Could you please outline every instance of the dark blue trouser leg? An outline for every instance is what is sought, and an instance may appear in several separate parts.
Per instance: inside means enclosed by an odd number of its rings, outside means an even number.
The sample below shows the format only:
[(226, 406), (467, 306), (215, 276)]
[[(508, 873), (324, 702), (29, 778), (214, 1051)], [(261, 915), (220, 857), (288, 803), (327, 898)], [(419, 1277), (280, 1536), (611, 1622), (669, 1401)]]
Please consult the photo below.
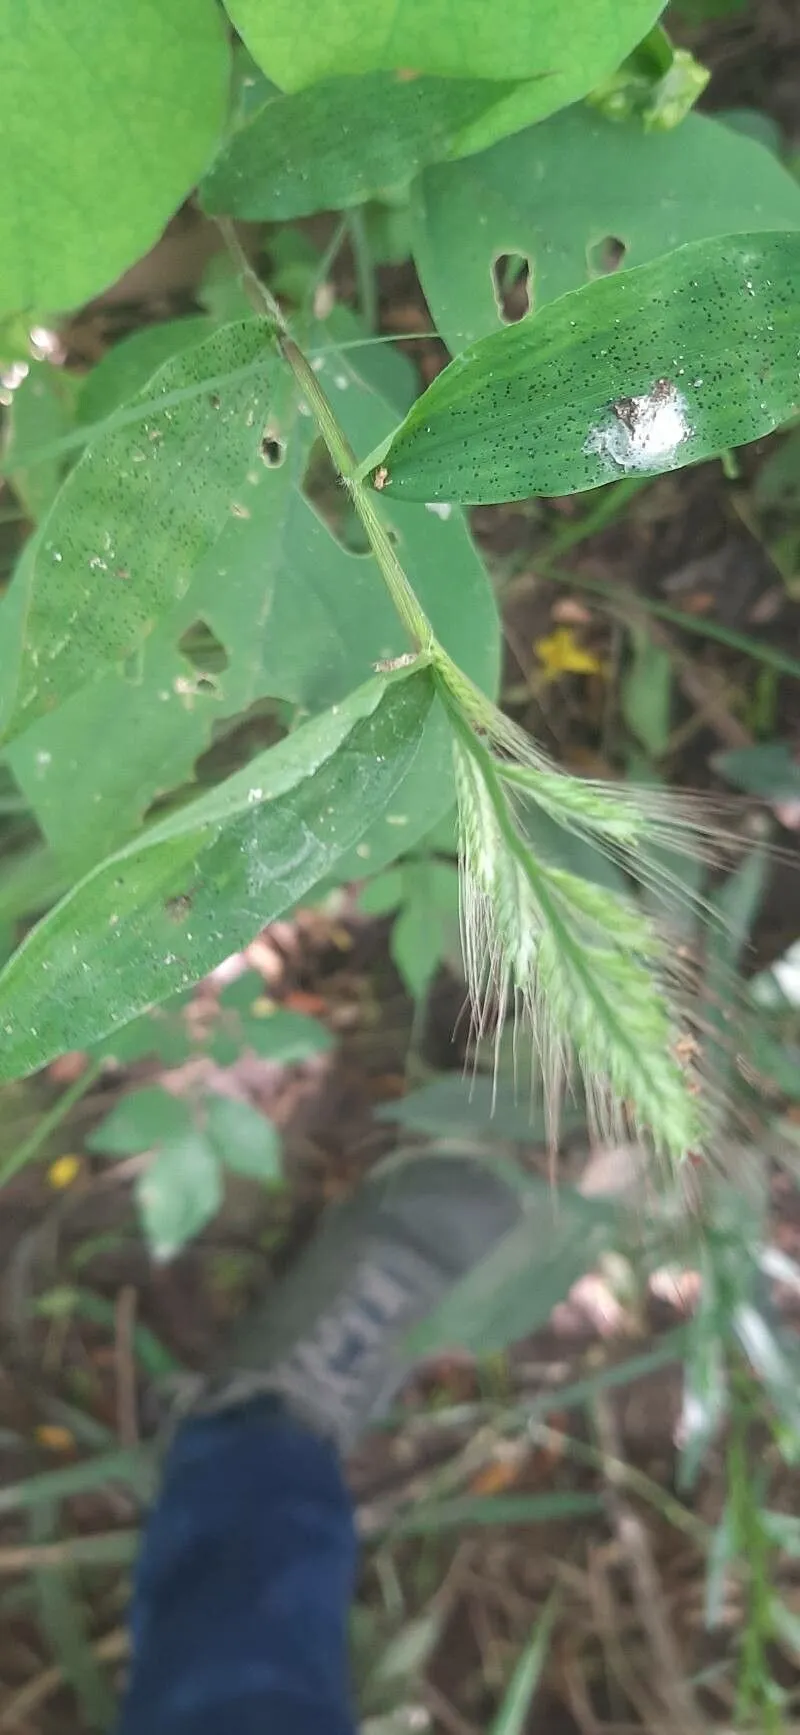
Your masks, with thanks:
[(134, 1591), (132, 1673), (118, 1735), (355, 1735), (348, 1680), (347, 1631), (357, 1555), (352, 1511), (334, 1450), (276, 1409), (265, 1405), (184, 1423), (167, 1458), (162, 1491), (148, 1523)]

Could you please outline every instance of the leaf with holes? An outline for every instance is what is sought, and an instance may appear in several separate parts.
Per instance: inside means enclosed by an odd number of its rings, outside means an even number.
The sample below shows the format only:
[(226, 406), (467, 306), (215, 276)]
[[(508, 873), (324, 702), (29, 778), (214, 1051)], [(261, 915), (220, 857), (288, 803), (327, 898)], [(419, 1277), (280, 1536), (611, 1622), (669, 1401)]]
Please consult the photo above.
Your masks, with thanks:
[(93, 0), (0, 0), (0, 112), (3, 116), (3, 180), (0, 195), (0, 312), (74, 308), (102, 290), (156, 243), (166, 223), (190, 192), (210, 157), (225, 117), (230, 57), (215, 0), (115, 0), (108, 6)]
[(450, 0), (398, 0), (388, 15), (371, 0), (330, 0), (322, 15), (314, 0), (273, 0), (268, 9), (261, 0), (227, 0), (228, 13), (257, 63), (281, 88), (295, 90), (328, 76), (397, 68), (455, 78), (518, 79), (542, 78), (549, 86), (549, 113), (583, 95), (617, 66), (649, 29), (662, 10), (660, 0), (575, 0), (567, 11), (553, 0), (506, 0), (500, 29), (495, 13), (480, 0), (461, 0), (456, 14)]
[(0, 609), (0, 627), (4, 627), (2, 715), (5, 737), (17, 734), (111, 664), (131, 655), (159, 619), (185, 593), (193, 573), (236, 510), (246, 511), (247, 476), (257, 458), (267, 411), (268, 386), (274, 367), (262, 322), (251, 320), (219, 328), (210, 338), (167, 361), (144, 387), (124, 423), (97, 437), (65, 481)]
[[(401, 654), (408, 644), (373, 563), (351, 536), (344, 497), (326, 470), (308, 464), (314, 437), (310, 417), (300, 414), (286, 383), (279, 379), (272, 394), (267, 429), (276, 446), (278, 462), (257, 461), (246, 484), (246, 517), (231, 517), (218, 541), (195, 571), (185, 597), (157, 625), (134, 668), (111, 670), (11, 744), (8, 761), (65, 875), (77, 875), (133, 835), (152, 801), (194, 776), (194, 762), (208, 745), (213, 727), (269, 697), (302, 714), (339, 702), (363, 679), (376, 660)], [(497, 611), (487, 574), (459, 511), (399, 505), (388, 518), (419, 595), (450, 653), (483, 688), (494, 692), (500, 663)], [(336, 341), (358, 341), (364, 329), (340, 309), (330, 325), (316, 328), (314, 362), (356, 449), (365, 450), (388, 434), (414, 398), (415, 374), (405, 359), (381, 349), (337, 349)], [(451, 792), (449, 735), (441, 717), (430, 717), (422, 749), (392, 803), (342, 864), (342, 877), (360, 877), (409, 847), (437, 820)]]
[(578, 492), (625, 475), (648, 475), (676, 469), (761, 437), (795, 414), (800, 406), (800, 311), (800, 233), (763, 233), (692, 243), (647, 265), (596, 281), (549, 305), (538, 315), (481, 340), (443, 371), (413, 407), (390, 444), (378, 453), (373, 479), (387, 498), (485, 503)]
[(158, 825), (88, 875), (27, 936), (0, 974), (0, 1073), (10, 1078), (40, 1066), (65, 1048), (83, 1047), (199, 978), (297, 900), (335, 866), (389, 802), (419, 750), (435, 697), (428, 669), (408, 669), (402, 677), (376, 679), (256, 759), (201, 798)]
[(529, 261), (535, 310), (620, 264), (633, 268), (691, 241), (748, 230), (800, 228), (800, 185), (764, 146), (711, 118), (692, 114), (673, 132), (644, 134), (637, 122), (612, 122), (578, 105), (469, 159), (428, 168), (418, 181), (413, 195), (413, 245), (415, 261), (436, 326), (453, 353), (497, 330), (503, 319), (498, 300), (502, 287), (492, 280), (497, 261), (514, 254)]

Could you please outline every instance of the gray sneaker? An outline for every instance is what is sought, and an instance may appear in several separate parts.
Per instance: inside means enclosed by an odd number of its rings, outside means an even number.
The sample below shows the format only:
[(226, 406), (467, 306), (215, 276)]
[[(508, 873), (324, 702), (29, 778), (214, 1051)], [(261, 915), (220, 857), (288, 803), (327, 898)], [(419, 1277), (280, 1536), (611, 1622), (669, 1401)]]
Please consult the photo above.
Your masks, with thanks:
[(292, 1412), (317, 1432), (333, 1439), (342, 1452), (350, 1450), (369, 1422), (384, 1414), (415, 1364), (405, 1344), (406, 1337), (519, 1220), (523, 1211), (523, 1178), (511, 1163), (495, 1162), (464, 1146), (420, 1155), (404, 1153), (381, 1164), (351, 1198), (327, 1211), (320, 1229), (289, 1274), (244, 1323), (230, 1348), (226, 1369), (207, 1380), (193, 1408), (206, 1413), (231, 1409), (268, 1394), (282, 1395)]

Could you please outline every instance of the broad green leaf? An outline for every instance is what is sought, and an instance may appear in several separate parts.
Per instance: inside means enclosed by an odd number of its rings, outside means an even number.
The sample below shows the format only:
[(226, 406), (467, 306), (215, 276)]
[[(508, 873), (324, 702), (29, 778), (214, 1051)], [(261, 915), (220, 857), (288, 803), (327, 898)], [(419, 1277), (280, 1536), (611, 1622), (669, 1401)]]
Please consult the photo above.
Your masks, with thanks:
[(308, 723), (190, 806), (155, 827), (88, 875), (28, 935), (0, 974), (0, 1075), (10, 1078), (39, 1066), (66, 1047), (84, 1046), (195, 981), (298, 899), (340, 860), (390, 799), (415, 756), (433, 703), (433, 687), (427, 669), (411, 669), (402, 679), (374, 679), (329, 712)]
[(373, 917), (382, 917), (397, 910), (404, 900), (404, 879), (402, 867), (395, 866), (369, 879), (361, 889), (358, 898), (358, 907), (363, 914)]
[(144, 411), (140, 422), (113, 430), (88, 448), (60, 490), (29, 558), (22, 562), (0, 614), (0, 629), (10, 614), (12, 646), (17, 646), (18, 670), (7, 678), (3, 695), (5, 734), (16, 734), (101, 672), (105, 666), (130, 655), (164, 612), (184, 595), (196, 566), (218, 539), (231, 516), (244, 511), (250, 469), (257, 461), (266, 415), (267, 387), (273, 366), (262, 322), (252, 320), (218, 329), (210, 338), (166, 362), (142, 390), (140, 401), (166, 400), (164, 409)]
[(59, 0), (0, 0), (0, 111), (3, 117), (3, 181), (0, 196), (0, 311), (71, 309), (102, 290), (156, 242), (167, 220), (186, 197), (210, 158), (225, 115), (230, 58), (215, 0)]
[(570, 1189), (562, 1188), (556, 1196), (548, 1184), (528, 1182), (526, 1215), (455, 1288), (411, 1336), (410, 1342), (415, 1354), (426, 1355), (459, 1345), (478, 1355), (501, 1350), (543, 1324), (579, 1277), (590, 1271), (614, 1234), (615, 1216), (613, 1209), (597, 1201), (585, 1199)]
[(213, 1094), (206, 1100), (206, 1134), (219, 1159), (231, 1170), (271, 1185), (281, 1185), (281, 1138), (274, 1125), (247, 1102)]
[[(48, 462), (29, 467), (24, 463), (25, 452), (58, 440), (68, 432), (72, 424), (78, 389), (76, 377), (46, 361), (31, 361), (26, 377), (14, 390), (8, 413), (8, 431), (4, 446), (4, 457), (15, 492), (29, 518), (37, 524), (49, 508), (61, 483), (65, 462), (55, 457)], [(19, 468), (14, 467), (19, 453)]]
[(124, 1156), (145, 1151), (164, 1142), (189, 1136), (193, 1127), (192, 1116), (186, 1102), (157, 1085), (133, 1091), (123, 1096), (108, 1116), (86, 1139), (87, 1149), (112, 1156)]
[[(280, 95), (268, 102), (228, 139), (201, 183), (200, 196), (205, 210), (253, 220), (297, 218), (324, 209), (345, 208), (405, 186), (424, 165), (458, 154), (460, 133), (480, 117), (491, 134), (490, 115), (519, 85), (507, 82), (409, 77), (389, 72), (374, 72), (361, 77), (326, 80), (294, 95)], [(545, 81), (526, 86), (530, 110), (518, 124), (537, 117)], [(525, 92), (515, 100), (523, 107)]]
[(245, 1045), (255, 1050), (261, 1057), (282, 1065), (299, 1064), (319, 1054), (329, 1051), (332, 1045), (331, 1035), (318, 1020), (289, 1009), (280, 1008), (262, 1017), (255, 1016), (243, 1023), (242, 1029)]
[(416, 1000), (424, 999), (441, 962), (447, 959), (461, 961), (459, 918), (458, 873), (455, 864), (429, 860), (406, 864), (403, 872), (404, 892), (402, 907), (392, 930), (390, 947), (392, 957), (408, 993)]
[(657, 0), (574, 0), (567, 11), (554, 0), (505, 0), (501, 19), (480, 0), (462, 0), (456, 15), (450, 0), (399, 0), (388, 15), (369, 0), (331, 0), (322, 15), (314, 0), (273, 0), (268, 8), (259, 0), (226, 0), (228, 13), (257, 63), (282, 89), (295, 90), (328, 76), (397, 68), (449, 77), (497, 79), (545, 78), (550, 86), (550, 112), (581, 96), (614, 69), (652, 25), (662, 9)]
[[(231, 517), (218, 542), (197, 568), (185, 597), (156, 627), (134, 669), (112, 670), (24, 733), (10, 747), (9, 764), (61, 866), (67, 874), (81, 873), (134, 834), (152, 800), (190, 779), (215, 725), (269, 696), (305, 713), (339, 702), (366, 677), (374, 661), (406, 651), (407, 642), (372, 559), (351, 552), (335, 540), (301, 488), (315, 433), (310, 418), (299, 413), (286, 383), (279, 380), (270, 408), (267, 429), (281, 441), (285, 460), (276, 468), (259, 461), (247, 475), (247, 518)], [(499, 637), (496, 606), (485, 570), (458, 510), (442, 518), (420, 506), (399, 506), (389, 518), (415, 586), (449, 652), (483, 688), (494, 692), (498, 668)], [(414, 375), (406, 360), (385, 348), (336, 350), (332, 337), (359, 337), (358, 323), (340, 317), (332, 333), (322, 327), (314, 362), (356, 449), (366, 450), (390, 431), (413, 400)], [(436, 821), (452, 792), (451, 748), (443, 717), (430, 717), (423, 748), (391, 804), (342, 867), (343, 876), (358, 877), (408, 848)], [(228, 666), (214, 672), (190, 663), (179, 646), (200, 621), (224, 650)], [(333, 500), (343, 503), (342, 491), (333, 486)]]
[(215, 1151), (204, 1135), (194, 1130), (184, 1136), (166, 1141), (136, 1183), (136, 1196), (149, 1246), (154, 1258), (160, 1262), (167, 1262), (216, 1215), (222, 1199), (222, 1180), (219, 1162)]
[(131, 333), (112, 346), (81, 382), (77, 408), (78, 421), (83, 424), (92, 424), (110, 415), (118, 405), (135, 397), (165, 362), (185, 349), (202, 342), (212, 331), (211, 321), (204, 315), (194, 315), (145, 326)]
[(187, 1025), (181, 1016), (180, 1009), (184, 996), (178, 996), (171, 1004), (156, 1008), (123, 1026), (92, 1048), (92, 1057), (96, 1060), (113, 1060), (116, 1064), (129, 1065), (135, 1060), (154, 1055), (168, 1068), (179, 1065), (196, 1051), (189, 1037)]
[(493, 266), (499, 256), (518, 254), (530, 261), (532, 298), (535, 310), (608, 270), (622, 249), (625, 268), (637, 266), (695, 240), (747, 230), (800, 228), (800, 185), (763, 146), (708, 117), (691, 115), (671, 133), (644, 134), (637, 122), (613, 123), (579, 105), (465, 160), (428, 168), (418, 181), (412, 201), (415, 260), (436, 327), (454, 353), (503, 324), (493, 282)]
[(248, 972), (221, 993), (217, 1019), (208, 1040), (208, 1049), (218, 1064), (232, 1065), (245, 1049), (253, 1050), (262, 1057), (286, 1065), (302, 1062), (332, 1047), (331, 1035), (318, 1020), (286, 1008), (276, 1008), (265, 996), (265, 982), (254, 972)]
[(731, 749), (715, 755), (713, 761), (714, 768), (736, 787), (771, 803), (796, 803), (800, 798), (800, 765), (792, 745), (784, 741), (771, 741), (744, 748)]
[(763, 436), (797, 412), (800, 341), (800, 233), (763, 233), (692, 243), (649, 264), (593, 282), (547, 306), (540, 314), (482, 340), (446, 368), (416, 403), (383, 456), (374, 479), (389, 497), (468, 503), (508, 501), (533, 495), (567, 495), (628, 475), (656, 474), (676, 469)]

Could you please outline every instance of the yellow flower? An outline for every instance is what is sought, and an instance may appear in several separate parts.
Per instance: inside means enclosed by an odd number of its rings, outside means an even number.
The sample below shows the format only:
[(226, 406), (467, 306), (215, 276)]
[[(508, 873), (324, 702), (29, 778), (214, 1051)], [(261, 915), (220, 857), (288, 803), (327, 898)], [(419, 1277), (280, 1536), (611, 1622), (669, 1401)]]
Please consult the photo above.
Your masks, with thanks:
[(606, 672), (606, 663), (594, 653), (580, 646), (571, 627), (558, 627), (553, 633), (534, 642), (534, 648), (542, 666), (542, 678), (546, 683), (558, 679), (561, 674), (594, 674), (604, 676)]
[(73, 1450), (75, 1446), (75, 1439), (72, 1433), (65, 1427), (53, 1424), (42, 1424), (35, 1429), (35, 1437), (38, 1444), (47, 1450), (59, 1453), (65, 1453)]
[(79, 1155), (70, 1154), (60, 1157), (51, 1163), (48, 1170), (48, 1179), (51, 1186), (56, 1190), (64, 1190), (71, 1186), (80, 1174), (82, 1167), (82, 1159)]

